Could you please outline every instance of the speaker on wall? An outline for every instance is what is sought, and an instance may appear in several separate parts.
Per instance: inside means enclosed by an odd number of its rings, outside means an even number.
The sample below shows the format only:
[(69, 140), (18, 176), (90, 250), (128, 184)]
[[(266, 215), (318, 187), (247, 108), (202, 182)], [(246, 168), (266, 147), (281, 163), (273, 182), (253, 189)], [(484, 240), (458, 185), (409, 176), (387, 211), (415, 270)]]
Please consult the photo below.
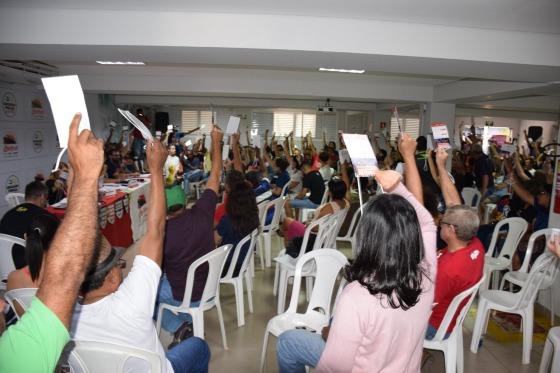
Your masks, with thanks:
[(528, 137), (532, 139), (534, 141), (538, 139), (542, 136), (543, 132), (543, 128), (540, 126), (530, 126), (528, 129), (527, 134), (528, 132)]
[(167, 131), (167, 127), (169, 123), (169, 113), (167, 112), (156, 112), (155, 115), (155, 130), (164, 133)]

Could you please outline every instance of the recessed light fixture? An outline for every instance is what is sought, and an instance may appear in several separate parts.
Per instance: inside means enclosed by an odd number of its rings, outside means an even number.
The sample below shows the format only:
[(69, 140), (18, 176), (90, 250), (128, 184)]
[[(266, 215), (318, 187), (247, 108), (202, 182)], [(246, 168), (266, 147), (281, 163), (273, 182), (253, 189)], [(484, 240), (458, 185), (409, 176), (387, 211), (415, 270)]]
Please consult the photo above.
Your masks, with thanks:
[(96, 63), (103, 65), (145, 65), (145, 63), (143, 62), (125, 61), (96, 61)]
[(325, 72), (335, 72), (346, 73), (357, 74), (361, 74), (365, 73), (365, 70), (361, 69), (362, 70), (354, 69), (343, 69), (329, 68), (325, 68), (321, 67), (317, 70)]

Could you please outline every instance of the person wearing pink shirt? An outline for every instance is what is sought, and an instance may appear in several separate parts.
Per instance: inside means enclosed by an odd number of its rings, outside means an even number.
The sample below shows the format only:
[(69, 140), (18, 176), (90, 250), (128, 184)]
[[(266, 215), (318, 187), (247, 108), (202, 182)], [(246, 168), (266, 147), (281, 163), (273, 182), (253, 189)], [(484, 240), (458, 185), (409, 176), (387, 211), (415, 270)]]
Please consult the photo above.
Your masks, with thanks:
[(400, 175), (394, 171), (378, 171), (375, 178), (387, 193), (376, 198), (366, 206), (357, 233), (359, 255), (346, 270), (345, 276), (349, 283), (343, 291), (334, 311), (334, 317), (326, 338), (312, 332), (301, 330), (291, 330), (280, 335), (277, 346), (277, 355), (280, 372), (304, 372), (305, 365), (316, 367), (316, 372), (419, 372), (422, 354), (422, 348), (434, 297), (434, 283), (436, 276), (436, 227), (430, 214), (400, 182)]

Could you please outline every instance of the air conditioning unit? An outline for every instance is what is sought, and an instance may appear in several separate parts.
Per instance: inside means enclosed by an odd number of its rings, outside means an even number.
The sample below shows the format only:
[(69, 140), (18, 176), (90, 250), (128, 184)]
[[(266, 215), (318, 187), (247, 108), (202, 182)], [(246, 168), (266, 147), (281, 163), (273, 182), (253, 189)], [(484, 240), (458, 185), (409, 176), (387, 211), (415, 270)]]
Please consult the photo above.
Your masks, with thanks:
[(327, 98), (325, 104), (317, 107), (317, 111), (323, 113), (334, 113), (335, 111), (334, 107), (332, 106), (330, 102), (330, 98)]
[(8, 60), (0, 60), (0, 80), (2, 80), (14, 83), (29, 84), (41, 84), (41, 78), (45, 77), (58, 76), (58, 68), (40, 61), (30, 61)]

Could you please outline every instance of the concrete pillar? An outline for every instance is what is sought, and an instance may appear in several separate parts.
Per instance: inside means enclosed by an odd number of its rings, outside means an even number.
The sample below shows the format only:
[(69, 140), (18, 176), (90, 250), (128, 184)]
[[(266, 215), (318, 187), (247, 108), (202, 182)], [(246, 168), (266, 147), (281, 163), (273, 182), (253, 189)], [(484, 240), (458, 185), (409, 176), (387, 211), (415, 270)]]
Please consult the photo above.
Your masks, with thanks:
[(426, 134), (431, 133), (431, 122), (443, 122), (447, 124), (451, 143), (459, 144), (459, 134), (455, 135), (455, 104), (439, 103), (430, 102), (419, 106), (422, 111), (425, 108), (420, 130), (420, 134), (425, 136)]

